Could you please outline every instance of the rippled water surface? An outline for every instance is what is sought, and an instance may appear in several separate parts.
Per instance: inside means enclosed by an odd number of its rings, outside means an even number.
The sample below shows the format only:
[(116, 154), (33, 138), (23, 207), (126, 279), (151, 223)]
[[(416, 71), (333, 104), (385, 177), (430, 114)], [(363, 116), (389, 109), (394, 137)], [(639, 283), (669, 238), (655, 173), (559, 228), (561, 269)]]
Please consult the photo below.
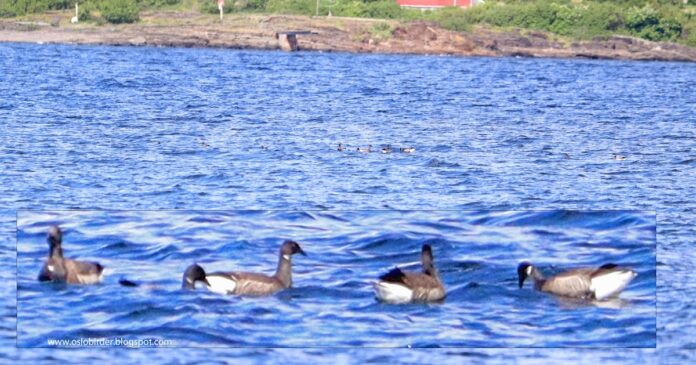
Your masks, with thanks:
[[(49, 340), (83, 338), (174, 339), (177, 345), (220, 346), (308, 346), (481, 347), (532, 346), (655, 347), (655, 221), (653, 215), (628, 212), (403, 212), (387, 211), (331, 212), (140, 212), (20, 212), (18, 223), (18, 342), (19, 346), (47, 346)], [(517, 288), (516, 264), (528, 258), (548, 273), (574, 265), (597, 266), (610, 262), (632, 267), (639, 275), (619, 299), (599, 302), (569, 301)], [(257, 298), (222, 297), (203, 290), (194, 294), (181, 291), (181, 273), (194, 261), (211, 271), (274, 272), (278, 247), (285, 237), (298, 240), (309, 257), (294, 256), (294, 287), (271, 297)], [(370, 282), (395, 265), (420, 272), (420, 247), (426, 242), (433, 247), (437, 266), (449, 294), (443, 303), (403, 305), (380, 304), (374, 298)], [(70, 287), (36, 282), (36, 274), (47, 252), (46, 227), (57, 223), (64, 227), (65, 256), (96, 259), (107, 268), (105, 282), (100, 287)], [(140, 280), (143, 288), (118, 288), (119, 276)], [(47, 325), (44, 318), (62, 313)]]
[[(2, 270), (0, 339), (7, 351), (0, 352), (2, 360), (85, 362), (134, 361), (181, 363), (203, 358), (210, 362), (279, 360), (286, 362), (385, 362), (397, 357), (405, 362), (489, 362), (580, 361), (584, 363), (693, 362), (696, 330), (694, 269), (696, 158), (696, 65), (681, 63), (431, 57), (140, 48), (0, 44), (0, 200), (4, 209), (1, 215), (0, 260), (4, 268), (15, 268), (17, 209), (276, 209), (280, 210), (449, 209), (460, 211), (566, 209), (655, 211), (657, 218), (657, 349), (449, 349), (445, 350), (313, 349), (194, 349), (190, 351), (102, 349), (63, 350), (15, 349), (16, 331), (15, 270)], [(450, 286), (461, 299), (488, 287), (466, 288), (469, 282), (485, 282), (465, 266), (488, 257), (483, 256), (440, 258), (442, 264), (466, 263)], [(416, 146), (415, 154), (339, 153), (334, 149), (339, 141), (351, 146)], [(82, 247), (89, 240), (103, 235), (78, 229), (71, 227), (77, 254), (107, 260), (135, 260), (131, 256), (111, 259), (92, 251), (106, 246)], [(41, 254), (41, 233), (38, 226), (24, 232), (30, 249), (32, 271)], [(648, 295), (646, 282), (638, 281), (625, 293), (640, 299), (630, 310), (641, 309)], [(298, 282), (298, 290), (276, 300), (289, 306), (312, 298)], [(210, 248), (208, 265), (249, 264), (238, 255), (213, 256)], [(323, 257), (321, 253), (296, 262), (298, 281)], [(367, 291), (350, 289), (358, 306), (374, 306)], [(275, 260), (271, 247), (255, 258), (259, 271)], [(415, 264), (418, 250), (411, 244), (396, 263)], [(178, 267), (158, 294), (165, 295), (179, 278)], [(394, 264), (391, 260), (370, 266), (370, 276)], [(71, 301), (70, 291), (106, 290), (104, 286), (56, 292)], [(520, 290), (542, 306), (550, 306), (549, 299)], [(143, 266), (143, 279), (155, 279), (156, 270)], [(197, 292), (184, 300), (216, 300)], [(527, 253), (545, 265), (555, 264), (545, 256)], [(114, 314), (82, 320), (100, 324)], [(598, 308), (581, 308), (564, 312), (586, 311), (610, 313)], [(622, 343), (647, 343), (638, 335)], [(627, 156), (625, 161), (612, 160), (612, 152)], [(42, 330), (28, 328), (28, 339)], [(605, 336), (615, 339), (621, 336), (610, 331)], [(138, 292), (113, 289), (129, 296)], [(493, 283), (512, 279), (495, 276)], [(225, 244), (211, 236), (206, 241)], [(632, 331), (634, 322), (621, 329)]]

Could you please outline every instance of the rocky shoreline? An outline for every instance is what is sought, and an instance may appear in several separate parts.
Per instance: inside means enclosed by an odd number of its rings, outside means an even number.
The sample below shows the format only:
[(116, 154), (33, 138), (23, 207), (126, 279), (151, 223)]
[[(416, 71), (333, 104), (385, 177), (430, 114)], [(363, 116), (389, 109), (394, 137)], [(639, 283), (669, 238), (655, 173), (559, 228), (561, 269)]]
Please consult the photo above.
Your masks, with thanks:
[(617, 36), (598, 38), (588, 41), (570, 41), (541, 32), (517, 29), (501, 31), (481, 27), (469, 32), (456, 32), (444, 29), (432, 23), (420, 21), (411, 22), (333, 17), (316, 18), (282, 15), (229, 15), (222, 24), (209, 15), (197, 13), (158, 12), (141, 15), (141, 23), (124, 25), (70, 24), (62, 13), (48, 14), (41, 18), (25, 20), (0, 20), (0, 42), (17, 42), (110, 45), (182, 47), (204, 47), (275, 50), (283, 48), (276, 33), (299, 30), (309, 33), (297, 35), (297, 45), (300, 50), (334, 52), (445, 55), (503, 57), (510, 56), (537, 57), (678, 61), (696, 62), (696, 49), (672, 43), (652, 42), (631, 37)]

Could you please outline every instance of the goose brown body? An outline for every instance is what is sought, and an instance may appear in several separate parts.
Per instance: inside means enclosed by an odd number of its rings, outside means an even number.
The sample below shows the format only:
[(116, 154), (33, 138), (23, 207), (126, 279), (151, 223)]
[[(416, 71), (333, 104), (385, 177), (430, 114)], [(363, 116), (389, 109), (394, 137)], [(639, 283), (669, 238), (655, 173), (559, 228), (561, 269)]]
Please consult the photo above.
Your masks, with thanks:
[(569, 270), (545, 279), (543, 275), (536, 267), (529, 263), (523, 262), (518, 267), (519, 288), (521, 288), (524, 282), (527, 277), (532, 277), (535, 289), (556, 295), (568, 297), (603, 300), (612, 297), (617, 296), (637, 274), (631, 270), (614, 264), (605, 264), (598, 268), (582, 268)]
[(423, 267), (422, 272), (405, 272), (398, 268), (394, 268), (386, 274), (382, 275), (374, 285), (375, 293), (379, 300), (390, 303), (427, 302), (438, 301), (444, 299), (446, 293), (438, 272), (434, 266), (431, 246), (426, 244), (422, 246), (421, 259)]
[(186, 271), (184, 275), (182, 287), (190, 289), (194, 288), (196, 282), (203, 282), (210, 291), (221, 294), (225, 294), (249, 296), (260, 296), (271, 295), (288, 288), (292, 287), (291, 256), (297, 253), (306, 255), (297, 242), (286, 240), (280, 248), (278, 265), (274, 275), (267, 275), (258, 273), (242, 272), (220, 272), (206, 273), (201, 267), (196, 264), (190, 266)]

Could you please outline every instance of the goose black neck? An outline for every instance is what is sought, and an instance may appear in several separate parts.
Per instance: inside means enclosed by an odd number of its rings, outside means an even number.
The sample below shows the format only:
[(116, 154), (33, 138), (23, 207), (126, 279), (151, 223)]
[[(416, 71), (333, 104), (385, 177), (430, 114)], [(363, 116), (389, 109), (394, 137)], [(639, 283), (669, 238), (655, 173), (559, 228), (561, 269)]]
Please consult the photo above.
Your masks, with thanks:
[(49, 257), (54, 258), (61, 258), (63, 257), (63, 253), (62, 248), (60, 244), (60, 242), (58, 242), (53, 238), (49, 238), (50, 251), (49, 252)]
[(286, 289), (292, 286), (291, 268), (291, 255), (285, 254), (281, 251), (279, 255), (279, 260), (275, 276), (283, 285)]

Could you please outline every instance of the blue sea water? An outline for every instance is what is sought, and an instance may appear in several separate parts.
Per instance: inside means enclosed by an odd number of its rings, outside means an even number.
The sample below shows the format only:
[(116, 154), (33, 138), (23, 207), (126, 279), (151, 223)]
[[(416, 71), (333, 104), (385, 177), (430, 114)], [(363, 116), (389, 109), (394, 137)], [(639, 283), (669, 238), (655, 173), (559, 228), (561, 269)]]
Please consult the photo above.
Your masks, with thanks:
[[(588, 213), (568, 211), (512, 212), (424, 211), (245, 211), (23, 212), (18, 217), (18, 347), (52, 346), (48, 341), (93, 338), (144, 340), (154, 338), (173, 341), (168, 346), (305, 347), (564, 347), (656, 347), (655, 278), (655, 215), (638, 212), (602, 211)], [(550, 273), (583, 265), (597, 267), (610, 262), (631, 267), (638, 275), (619, 299), (600, 301), (563, 300), (517, 286), (517, 264), (524, 259), (531, 259), (541, 270)], [(183, 271), (195, 261), (209, 271), (244, 271), (273, 273), (278, 259), (278, 247), (284, 239), (297, 240), (308, 255), (293, 258), (293, 288), (265, 298), (223, 297), (203, 290), (194, 294), (181, 289)], [(405, 270), (420, 271), (420, 248), (426, 242), (433, 247), (436, 264), (448, 293), (443, 303), (403, 305), (382, 304), (375, 300), (371, 284), (379, 276), (397, 264)], [(96, 260), (106, 268), (104, 285), (96, 287), (77, 287), (36, 282), (37, 272), (47, 255), (46, 227), (56, 223), (64, 228), (65, 256)], [(118, 278), (129, 278), (141, 282), (141, 288), (119, 288)], [(45, 323), (55, 312), (62, 315)]]
[[(696, 65), (687, 63), (433, 57), (207, 50), (1, 44), (0, 49), (0, 160), (4, 169), (0, 175), (0, 247), (2, 295), (0, 338), (2, 361), (129, 362), (169, 363), (360, 362), (462, 363), (600, 362), (605, 363), (686, 363), (694, 361), (696, 318), (693, 308), (696, 291), (694, 280), (696, 153)], [(16, 277), (32, 273), (16, 272), (16, 211), (72, 209), (141, 209), (269, 209), (317, 214), (316, 210), (358, 211), (367, 209), (452, 210), (463, 212), (560, 209), (654, 211), (657, 217), (657, 349), (496, 349), (474, 348), (427, 349), (305, 348), (291, 349), (223, 348), (176, 351), (169, 349), (16, 349), (14, 345), (34, 345), (41, 328), (17, 328)], [(449, 283), (458, 299), (507, 279), (482, 280), (468, 270)], [(414, 155), (339, 153), (334, 150), (339, 141), (354, 146), (416, 146)], [(264, 270), (275, 258), (269, 248), (249, 266), (242, 258), (210, 255), (209, 265), (231, 262), (244, 268)], [(637, 335), (623, 339), (611, 330), (604, 335), (627, 346), (650, 344), (636, 328), (645, 323), (632, 323), (615, 331)], [(297, 260), (298, 292), (291, 292), (288, 306), (306, 298), (299, 281), (321, 256)], [(639, 298), (627, 311), (641, 310), (649, 300), (649, 283), (638, 281), (625, 294)], [(39, 227), (24, 232), (35, 265), (41, 253)], [(75, 227), (67, 238), (76, 239), (76, 254), (92, 255), (93, 248), (78, 248), (91, 238)], [(629, 312), (587, 307), (566, 309), (564, 314), (609, 313), (621, 316)], [(525, 289), (511, 291), (548, 308), (552, 300)], [(415, 265), (418, 249), (411, 243), (396, 263)], [(57, 293), (70, 301), (90, 292), (71, 288)], [(373, 275), (395, 264), (390, 260), (368, 265)], [(442, 264), (475, 263), (482, 259), (453, 257)], [(358, 290), (359, 302), (372, 307), (369, 292)], [(190, 299), (195, 302), (220, 299), (196, 292)], [(65, 315), (52, 311), (43, 319), (47, 324)], [(38, 296), (33, 282), (18, 288)], [(556, 269), (552, 260), (539, 262), (551, 272)], [(628, 156), (623, 162), (611, 159), (612, 152)], [(179, 275), (168, 279), (164, 296)], [(480, 284), (476, 288), (457, 287), (472, 282)], [(138, 292), (113, 289), (127, 296)]]

